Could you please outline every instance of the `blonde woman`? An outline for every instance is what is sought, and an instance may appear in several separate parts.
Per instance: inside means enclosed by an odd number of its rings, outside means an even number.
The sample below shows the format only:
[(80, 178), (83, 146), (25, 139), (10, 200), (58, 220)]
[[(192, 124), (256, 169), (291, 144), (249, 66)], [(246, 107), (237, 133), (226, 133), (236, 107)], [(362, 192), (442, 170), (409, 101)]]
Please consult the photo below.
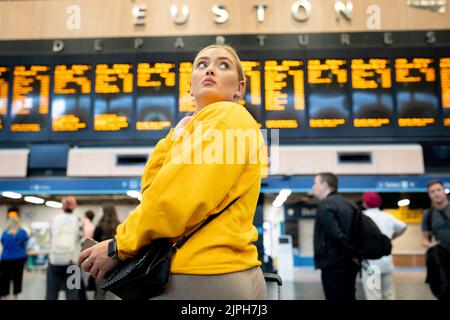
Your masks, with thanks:
[(196, 106), (194, 114), (181, 120), (174, 130), (158, 143), (147, 164), (142, 179), (142, 202), (117, 229), (115, 248), (117, 259), (107, 256), (111, 240), (104, 241), (82, 252), (79, 261), (84, 269), (100, 280), (122, 260), (131, 259), (145, 246), (157, 238), (171, 238), (176, 239), (211, 215), (219, 212), (234, 200), (239, 199), (212, 222), (199, 231), (177, 251), (172, 261), (171, 270), (172, 275), (168, 288), (158, 299), (266, 299), (266, 288), (255, 243), (258, 236), (253, 220), (260, 189), (264, 144), (258, 125), (247, 110), (237, 102), (244, 97), (245, 89), (245, 77), (241, 63), (235, 51), (230, 46), (212, 45), (201, 50), (194, 59), (191, 80), (191, 94)]
[(22, 290), (22, 283), (24, 266), (27, 258), (26, 247), (29, 237), (25, 230), (21, 226), (18, 209), (10, 209), (8, 212), (8, 219), (6, 227), (1, 236), (1, 242), (3, 249), (0, 265), (0, 297), (3, 299), (7, 299), (10, 295), (10, 283), (13, 282), (13, 299), (17, 300)]

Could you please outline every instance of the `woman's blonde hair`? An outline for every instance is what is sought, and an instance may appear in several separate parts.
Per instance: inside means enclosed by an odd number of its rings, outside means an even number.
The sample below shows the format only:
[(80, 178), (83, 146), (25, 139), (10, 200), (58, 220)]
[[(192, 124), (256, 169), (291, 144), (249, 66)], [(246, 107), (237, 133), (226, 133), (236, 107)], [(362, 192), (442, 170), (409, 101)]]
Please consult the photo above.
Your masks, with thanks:
[(235, 61), (237, 69), (238, 75), (238, 79), (239, 81), (243, 81), (244, 84), (242, 96), (238, 98), (243, 98), (244, 95), (245, 97), (246, 85), (246, 77), (242, 66), (241, 61), (236, 51), (232, 46), (226, 45), (213, 44), (206, 47), (200, 50), (197, 54), (194, 60), (195, 61), (201, 53), (209, 49), (212, 49), (217, 48), (226, 50), (233, 58)]

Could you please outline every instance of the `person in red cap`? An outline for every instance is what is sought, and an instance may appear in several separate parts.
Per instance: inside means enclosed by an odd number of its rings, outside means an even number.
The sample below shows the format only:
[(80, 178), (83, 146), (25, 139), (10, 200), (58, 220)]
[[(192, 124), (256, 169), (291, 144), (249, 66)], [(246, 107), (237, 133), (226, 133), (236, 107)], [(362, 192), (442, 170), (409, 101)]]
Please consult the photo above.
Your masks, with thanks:
[[(362, 268), (363, 286), (367, 300), (395, 300), (395, 289), (392, 275), (394, 268), (392, 256), (388, 255), (376, 260), (368, 260), (368, 265)], [(363, 212), (370, 218), (371, 218), (383, 234), (392, 240), (404, 233), (407, 227), (405, 223), (397, 219), (390, 214), (380, 210), (382, 203), (381, 196), (375, 192), (365, 192), (362, 197), (363, 206), (367, 209)]]

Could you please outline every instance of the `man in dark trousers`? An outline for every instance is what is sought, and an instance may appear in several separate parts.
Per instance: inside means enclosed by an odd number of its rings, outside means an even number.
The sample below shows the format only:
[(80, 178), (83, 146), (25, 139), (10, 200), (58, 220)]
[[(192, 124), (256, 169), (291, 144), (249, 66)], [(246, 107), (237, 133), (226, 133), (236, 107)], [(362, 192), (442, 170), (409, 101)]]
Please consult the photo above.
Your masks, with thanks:
[(314, 231), (314, 251), (315, 265), (317, 269), (321, 269), (322, 285), (327, 300), (355, 300), (355, 284), (357, 274), (360, 268), (357, 257), (357, 250), (351, 240), (351, 231), (353, 222), (356, 212), (356, 207), (348, 200), (337, 193), (338, 187), (338, 178), (333, 173), (321, 173), (315, 176), (313, 188), (313, 192), (315, 197), (320, 200), (317, 212)]
[(424, 247), (428, 249), (426, 254), (427, 274), (427, 281), (434, 295), (440, 300), (450, 301), (450, 205), (443, 182), (438, 180), (429, 181), (427, 190), (430, 199), (432, 203), (432, 207), (423, 215), (422, 224), (422, 237), (421, 242)]

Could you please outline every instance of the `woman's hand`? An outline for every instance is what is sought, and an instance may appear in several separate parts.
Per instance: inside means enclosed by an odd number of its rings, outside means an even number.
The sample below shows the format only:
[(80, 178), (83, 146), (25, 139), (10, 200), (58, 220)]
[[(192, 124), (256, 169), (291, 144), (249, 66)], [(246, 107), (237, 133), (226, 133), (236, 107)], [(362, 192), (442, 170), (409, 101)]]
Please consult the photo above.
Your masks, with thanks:
[(112, 240), (105, 240), (81, 252), (78, 263), (82, 268), (85, 271), (91, 274), (91, 276), (99, 280), (103, 280), (106, 274), (120, 263), (118, 258), (112, 258), (108, 256), (108, 243)]

